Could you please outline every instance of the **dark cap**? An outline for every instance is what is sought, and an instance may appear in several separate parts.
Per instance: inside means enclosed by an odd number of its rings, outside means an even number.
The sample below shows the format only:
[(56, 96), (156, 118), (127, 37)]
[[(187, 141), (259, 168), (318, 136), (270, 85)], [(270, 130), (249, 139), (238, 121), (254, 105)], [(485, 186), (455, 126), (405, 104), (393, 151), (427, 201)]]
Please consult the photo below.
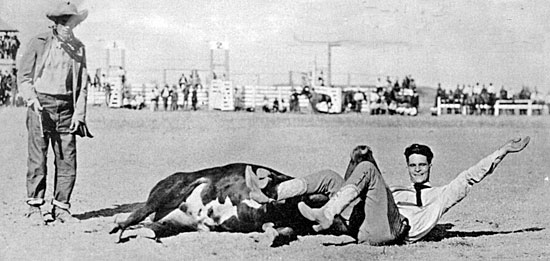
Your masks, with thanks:
[(431, 162), (433, 158), (433, 153), (429, 147), (425, 145), (415, 143), (406, 148), (404, 154), (406, 158), (406, 159), (408, 163), (409, 156), (413, 154), (417, 154), (426, 156), (428, 163), (432, 163)]

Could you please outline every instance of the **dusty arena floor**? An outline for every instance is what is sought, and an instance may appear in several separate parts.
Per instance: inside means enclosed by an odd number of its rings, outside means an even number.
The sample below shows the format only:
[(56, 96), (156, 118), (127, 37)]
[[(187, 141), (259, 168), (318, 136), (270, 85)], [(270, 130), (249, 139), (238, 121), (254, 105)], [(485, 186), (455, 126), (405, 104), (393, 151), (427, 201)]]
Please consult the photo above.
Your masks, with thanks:
[[(401, 260), (508, 259), (517, 260), (550, 259), (550, 249), (550, 116), (508, 116), (500, 117), (447, 115), (439, 118), (424, 114), (417, 117), (398, 116), (279, 114), (223, 112), (157, 112), (91, 107), (88, 114), (89, 127), (95, 138), (78, 140), (78, 177), (72, 201), (74, 214), (82, 221), (78, 224), (28, 227), (22, 221), (25, 210), (26, 134), (24, 108), (0, 108), (0, 196), (0, 260), (341, 260), (396, 259)], [(116, 236), (108, 234), (116, 214), (129, 212), (145, 200), (149, 191), (156, 182), (176, 171), (191, 171), (233, 162), (244, 162), (261, 164), (294, 176), (301, 176), (323, 168), (333, 169), (343, 174), (349, 160), (349, 153), (357, 144), (369, 144), (373, 150), (388, 184), (408, 184), (403, 153), (404, 148), (413, 142), (430, 144), (435, 154), (432, 171), (432, 184), (442, 185), (514, 136), (519, 134), (532, 136), (531, 144), (521, 153), (508, 156), (494, 174), (475, 187), (469, 196), (446, 214), (428, 240), (405, 246), (375, 247), (351, 244), (351, 238), (344, 236), (305, 236), (287, 246), (272, 249), (260, 240), (262, 234), (188, 233), (164, 239), (159, 243), (144, 239), (134, 239), (122, 244), (115, 244)], [(46, 199), (51, 199), (51, 175)], [(50, 175), (54, 170), (49, 156)]]

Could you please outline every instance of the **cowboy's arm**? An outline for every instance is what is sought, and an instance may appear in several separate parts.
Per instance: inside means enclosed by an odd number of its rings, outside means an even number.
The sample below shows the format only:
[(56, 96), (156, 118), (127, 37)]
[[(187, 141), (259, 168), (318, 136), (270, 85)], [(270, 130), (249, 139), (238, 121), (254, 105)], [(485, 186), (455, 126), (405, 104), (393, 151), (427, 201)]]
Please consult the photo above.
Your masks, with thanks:
[(443, 213), (462, 200), (474, 185), (482, 181), (486, 176), (490, 175), (507, 154), (518, 152), (524, 149), (529, 142), (530, 138), (526, 137), (508, 141), (508, 142), (473, 166), (459, 174), (456, 178), (447, 185), (443, 187), (443, 191), (441, 195), (442, 205), (444, 209)]
[(30, 107), (32, 105), (31, 101), (37, 100), (37, 96), (36, 91), (34, 85), (34, 81), (35, 75), (37, 68), (36, 69), (37, 63), (36, 65), (38, 55), (37, 48), (38, 41), (34, 37), (29, 43), (28, 47), (18, 64), (18, 81), (19, 91), (21, 95)]
[(85, 54), (84, 47), (82, 47), (83, 54), (83, 58), (80, 67), (80, 71), (78, 75), (78, 79), (77, 84), (79, 84), (80, 88), (75, 104), (75, 111), (73, 117), (73, 122), (81, 122), (85, 124), (87, 95), (88, 90), (87, 71), (86, 58)]

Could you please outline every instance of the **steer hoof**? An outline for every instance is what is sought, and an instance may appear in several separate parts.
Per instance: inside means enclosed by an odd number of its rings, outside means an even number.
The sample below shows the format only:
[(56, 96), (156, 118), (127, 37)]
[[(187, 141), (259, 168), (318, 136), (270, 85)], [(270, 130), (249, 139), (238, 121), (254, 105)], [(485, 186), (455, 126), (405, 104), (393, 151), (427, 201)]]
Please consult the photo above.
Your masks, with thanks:
[(296, 232), (291, 228), (289, 227), (285, 227), (283, 228), (278, 228), (277, 231), (277, 235), (274, 239), (271, 245), (271, 247), (277, 247), (285, 245), (288, 245), (289, 243), (298, 239)]
[(121, 227), (117, 225), (114, 227), (113, 227), (109, 233), (109, 234), (113, 234), (119, 232), (117, 231), (121, 230)]
[(265, 232), (258, 235), (252, 236), (255, 242), (260, 244), (263, 246), (272, 246), (274, 241), (278, 235), (278, 231), (274, 228), (274, 224), (272, 223), (266, 223), (262, 225), (262, 230)]

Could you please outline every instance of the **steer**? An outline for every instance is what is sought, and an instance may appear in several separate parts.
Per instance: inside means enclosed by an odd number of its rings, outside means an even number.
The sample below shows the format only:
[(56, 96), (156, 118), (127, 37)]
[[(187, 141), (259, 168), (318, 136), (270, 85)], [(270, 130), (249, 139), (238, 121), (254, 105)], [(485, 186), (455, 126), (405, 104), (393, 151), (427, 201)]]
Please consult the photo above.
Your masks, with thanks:
[[(278, 184), (293, 178), (267, 167), (252, 164), (240, 163), (235, 163), (219, 167), (209, 168), (193, 172), (180, 172), (173, 174), (162, 180), (152, 189), (145, 205), (131, 213), (127, 218), (115, 221), (116, 225), (110, 233), (120, 232), (119, 237), (119, 242), (123, 241), (123, 233), (127, 228), (137, 225), (149, 217), (151, 221), (143, 225), (153, 231), (155, 239), (174, 235), (182, 232), (193, 231), (260, 232), (264, 231), (274, 247), (287, 244), (301, 235), (313, 233), (311, 221), (302, 217), (297, 207), (298, 202), (304, 201), (311, 206), (322, 206), (329, 198), (325, 195), (318, 194), (295, 197), (280, 201), (275, 201)], [(326, 233), (342, 234), (346, 229), (341, 220), (337, 220), (332, 230)]]

